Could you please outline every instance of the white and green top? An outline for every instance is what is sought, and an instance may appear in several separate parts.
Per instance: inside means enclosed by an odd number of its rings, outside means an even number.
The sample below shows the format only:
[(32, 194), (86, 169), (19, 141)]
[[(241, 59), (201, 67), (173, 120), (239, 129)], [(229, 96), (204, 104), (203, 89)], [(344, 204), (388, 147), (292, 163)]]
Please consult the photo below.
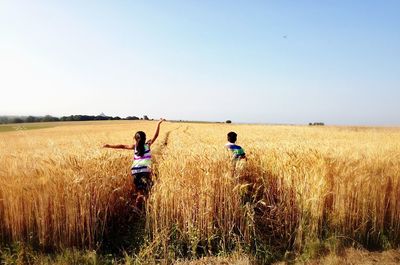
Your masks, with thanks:
[(227, 149), (231, 151), (233, 155), (233, 159), (237, 160), (238, 159), (242, 159), (246, 157), (246, 155), (242, 147), (233, 143), (228, 142), (225, 146)]
[(145, 144), (144, 147), (145, 150), (143, 156), (139, 156), (138, 152), (135, 145), (135, 147), (133, 161), (131, 169), (133, 175), (134, 174), (147, 172), (151, 172), (151, 152), (149, 144)]

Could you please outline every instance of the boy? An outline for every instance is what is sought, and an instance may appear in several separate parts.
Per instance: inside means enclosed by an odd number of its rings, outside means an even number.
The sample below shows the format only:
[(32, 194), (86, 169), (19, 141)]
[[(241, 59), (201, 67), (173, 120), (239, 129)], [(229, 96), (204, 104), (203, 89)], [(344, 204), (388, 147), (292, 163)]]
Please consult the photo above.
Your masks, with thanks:
[(242, 159), (246, 159), (246, 155), (242, 147), (238, 145), (235, 144), (237, 140), (237, 134), (234, 132), (230, 132), (227, 134), (227, 138), (228, 142), (225, 146), (226, 148), (232, 152), (234, 161), (238, 161)]

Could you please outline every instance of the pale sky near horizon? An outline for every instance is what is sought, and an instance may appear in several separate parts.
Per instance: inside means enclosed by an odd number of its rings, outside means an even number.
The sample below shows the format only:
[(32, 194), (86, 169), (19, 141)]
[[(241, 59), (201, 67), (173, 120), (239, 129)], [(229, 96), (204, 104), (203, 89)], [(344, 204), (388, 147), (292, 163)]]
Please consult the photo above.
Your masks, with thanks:
[(77, 114), (97, 115), (102, 112), (111, 116), (147, 115), (153, 118), (223, 121), (229, 119), (238, 122), (282, 123), (302, 124), (317, 121), (333, 124), (378, 125), (400, 125), (400, 1), (391, 0), (381, 1), (277, 1), (39, 1), (0, 0), (0, 115), (49, 115), (57, 116)]

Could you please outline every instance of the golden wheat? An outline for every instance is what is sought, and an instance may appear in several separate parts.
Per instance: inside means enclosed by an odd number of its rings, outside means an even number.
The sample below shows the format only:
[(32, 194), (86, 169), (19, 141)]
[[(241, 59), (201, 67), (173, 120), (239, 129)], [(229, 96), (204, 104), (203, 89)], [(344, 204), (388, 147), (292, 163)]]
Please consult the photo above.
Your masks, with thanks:
[[(152, 248), (163, 256), (194, 254), (200, 251), (207, 253), (235, 248), (268, 246), (273, 248), (302, 250), (309, 241), (322, 240), (333, 236), (351, 240), (370, 246), (386, 244), (397, 245), (400, 241), (400, 129), (367, 128), (241, 125), (165, 123), (160, 138), (154, 148), (154, 163), (155, 183), (147, 203), (147, 232), (156, 243)], [(0, 134), (0, 235), (3, 241), (25, 240), (49, 247), (76, 246), (92, 248), (102, 240), (112, 222), (119, 218), (122, 223), (130, 207), (132, 185), (129, 172), (131, 152), (101, 149), (102, 143), (130, 143), (135, 130), (145, 130), (149, 138), (156, 124), (150, 122), (104, 122), (79, 125), (73, 123), (48, 129)], [(238, 143), (246, 149), (248, 162), (233, 166), (225, 149), (226, 133), (232, 129), (238, 133)]]

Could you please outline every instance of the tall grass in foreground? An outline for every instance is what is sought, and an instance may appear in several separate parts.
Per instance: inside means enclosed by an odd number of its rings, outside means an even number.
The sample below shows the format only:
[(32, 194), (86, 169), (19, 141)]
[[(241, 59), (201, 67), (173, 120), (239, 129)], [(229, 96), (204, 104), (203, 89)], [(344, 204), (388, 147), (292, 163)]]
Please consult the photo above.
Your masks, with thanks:
[(340, 128), (307, 128), (240, 126), (235, 128), (239, 133), (239, 140), (248, 153), (248, 161), (234, 169), (223, 147), (226, 132), (232, 129), (227, 126), (216, 126), (196, 125), (174, 133), (162, 159), (158, 164), (159, 176), (150, 199), (148, 220), (150, 232), (159, 240), (159, 255), (174, 257), (207, 254), (244, 248), (260, 255), (271, 256), (288, 251), (306, 251), (309, 247), (327, 240), (348, 242), (373, 248), (391, 247), (398, 246), (400, 241), (400, 204), (397, 199), (400, 194), (400, 136), (398, 131), (370, 130), (353, 131)]
[[(138, 256), (174, 259), (181, 257), (192, 257), (234, 251), (248, 251), (260, 256), (272, 257), (290, 251), (304, 252), (313, 245), (331, 240), (350, 242), (369, 247), (386, 248), (399, 246), (400, 237), (400, 130), (395, 129), (312, 127), (186, 124), (165, 124), (163, 134), (155, 147), (155, 184), (147, 204), (146, 231), (151, 240)], [(153, 123), (122, 124), (117, 125), (67, 126), (25, 133), (5, 133), (0, 136), (0, 237), (5, 241), (23, 240), (47, 247), (78, 246), (84, 248), (95, 248), (106, 236), (113, 237), (113, 226), (122, 229), (131, 222), (131, 186), (129, 172), (131, 152), (99, 149), (103, 142), (128, 143), (134, 131), (141, 129), (152, 132)], [(224, 149), (226, 133), (234, 129), (239, 135), (238, 143), (244, 147), (248, 156), (248, 161), (235, 166), (230, 163), (229, 156)]]
[(119, 125), (122, 131), (115, 131), (115, 127), (110, 125), (61, 127), (43, 131), (22, 132), (0, 135), (1, 142), (0, 179), (0, 237), (2, 242), (27, 241), (37, 246), (46, 248), (75, 246), (83, 248), (97, 248), (107, 231), (109, 224), (114, 222), (131, 210), (130, 203), (132, 186), (129, 169), (131, 161), (131, 151), (108, 151), (101, 148), (102, 143), (110, 141), (129, 143), (135, 130), (149, 128), (151, 124), (142, 123), (136, 128), (128, 124)]

